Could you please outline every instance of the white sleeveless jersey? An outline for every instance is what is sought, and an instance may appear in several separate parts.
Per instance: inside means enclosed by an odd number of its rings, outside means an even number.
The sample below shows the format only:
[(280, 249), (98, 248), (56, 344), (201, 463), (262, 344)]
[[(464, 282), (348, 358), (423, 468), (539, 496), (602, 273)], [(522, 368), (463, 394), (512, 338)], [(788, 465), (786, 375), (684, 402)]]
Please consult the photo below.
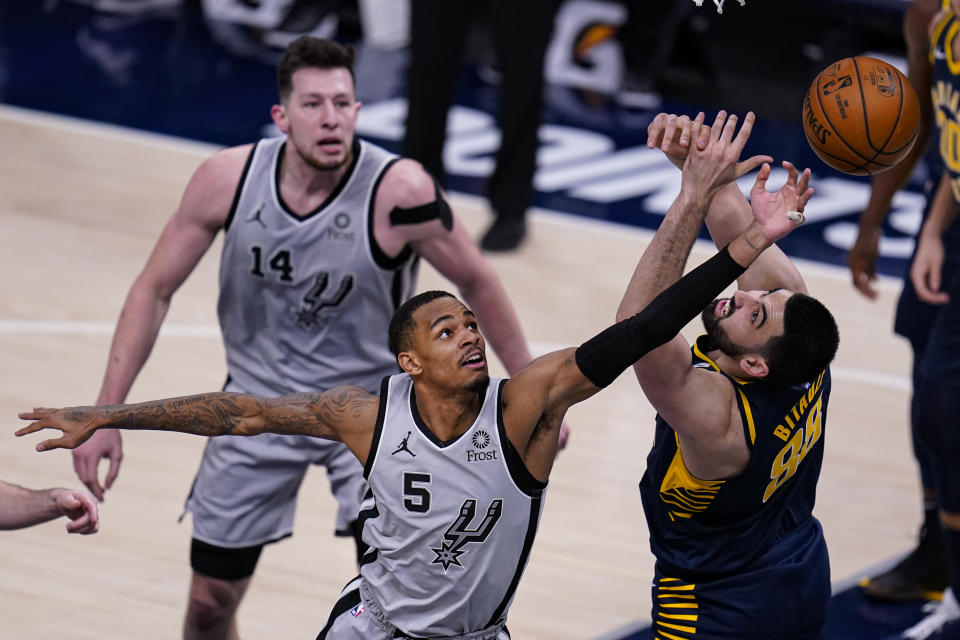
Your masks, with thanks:
[(361, 572), (372, 600), (388, 622), (406, 634), (417, 637), (456, 636), (502, 624), (527, 561), (536, 532), (546, 486), (531, 475), (504, 432), (500, 394), (504, 380), (490, 380), (478, 418), (464, 434), (450, 442), (440, 442), (427, 427), (417, 412), (411, 376), (400, 374), (385, 378), (381, 386), (381, 408), (370, 454), (364, 470), (370, 489), (360, 512), (363, 542), (372, 548), (361, 560)]
[(324, 390), (342, 384), (356, 384), (374, 391), (382, 377), (399, 370), (388, 344), (388, 324), (394, 310), (414, 292), (417, 259), (408, 248), (391, 261), (372, 240), (373, 201), (381, 178), (396, 156), (362, 140), (354, 143), (354, 162), (335, 190), (316, 210), (300, 218), (287, 208), (279, 193), (280, 164), (286, 137), (259, 140), (248, 159), (226, 225), (220, 269), (219, 315), (230, 379), (247, 392), (268, 396), (300, 391)]

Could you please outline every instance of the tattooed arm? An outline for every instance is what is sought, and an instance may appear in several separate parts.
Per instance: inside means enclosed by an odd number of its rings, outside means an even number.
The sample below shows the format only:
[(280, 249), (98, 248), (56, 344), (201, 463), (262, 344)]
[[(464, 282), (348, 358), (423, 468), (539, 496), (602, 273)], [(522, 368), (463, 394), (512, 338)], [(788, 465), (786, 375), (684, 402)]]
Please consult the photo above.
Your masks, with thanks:
[(208, 436), (232, 435), (249, 436), (267, 432), (281, 434), (304, 435), (342, 441), (364, 462), (368, 454), (379, 406), (379, 397), (359, 387), (341, 386), (322, 393), (298, 393), (269, 399), (246, 394), (218, 392), (146, 402), (140, 404), (73, 407), (60, 409), (40, 408), (19, 414), (20, 419), (35, 421), (15, 433), (20, 436), (49, 428), (57, 429), (63, 432), (61, 437), (43, 441), (36, 446), (38, 451), (60, 448), (75, 448), (89, 438), (97, 429), (108, 428), (135, 430), (152, 429)]

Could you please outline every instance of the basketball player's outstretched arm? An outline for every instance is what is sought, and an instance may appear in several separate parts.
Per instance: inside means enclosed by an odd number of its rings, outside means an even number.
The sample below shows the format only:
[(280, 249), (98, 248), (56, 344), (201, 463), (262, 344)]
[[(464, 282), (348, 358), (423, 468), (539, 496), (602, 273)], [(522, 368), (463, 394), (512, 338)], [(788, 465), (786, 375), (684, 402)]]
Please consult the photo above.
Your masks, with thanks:
[[(769, 174), (769, 168), (761, 168), (762, 181), (754, 185), (749, 203), (737, 183), (733, 182), (720, 189), (712, 201), (705, 221), (717, 248), (724, 246), (752, 223), (754, 216), (751, 206), (768, 211), (778, 209), (790, 190), (804, 196), (797, 204), (800, 213), (813, 192), (809, 188), (809, 169), (799, 174), (792, 163), (784, 162), (783, 166), (788, 172), (788, 181), (780, 191), (768, 192), (765, 188), (766, 178)], [(783, 288), (796, 292), (806, 293), (806, 287), (799, 272), (790, 259), (774, 244), (766, 250), (738, 280), (739, 287), (745, 290)], [(659, 147), (675, 166), (682, 169), (690, 150), (691, 138), (689, 132), (692, 122), (687, 116), (661, 113), (653, 120), (648, 128), (648, 147)]]
[(60, 437), (40, 442), (36, 448), (40, 451), (62, 448), (75, 448), (100, 429), (155, 430), (171, 431), (206, 436), (236, 435), (248, 436), (266, 433), (313, 436), (343, 442), (364, 462), (368, 454), (379, 405), (379, 397), (355, 386), (339, 386), (322, 393), (298, 393), (272, 398), (264, 398), (247, 394), (217, 392), (124, 405), (86, 406), (57, 409), (39, 408), (19, 414), (21, 419), (35, 421), (15, 432), (18, 437), (46, 429), (57, 429), (63, 433)]
[(12, 530), (31, 526), (65, 516), (70, 520), (65, 527), (68, 533), (88, 534), (97, 533), (99, 520), (98, 509), (95, 499), (87, 492), (60, 488), (33, 490), (0, 481), (0, 530)]
[[(562, 350), (541, 357), (506, 384), (504, 392), (504, 422), (512, 442), (523, 456), (532, 429), (543, 416), (561, 415), (571, 405), (587, 398), (609, 384), (633, 363), (677, 335), (681, 328), (749, 266), (767, 246), (790, 231), (797, 223), (779, 211), (775, 216), (758, 220), (711, 259), (670, 286), (632, 316), (624, 318), (579, 347)], [(725, 150), (731, 143), (735, 123), (722, 112), (710, 134), (703, 153), (684, 170), (688, 172), (684, 187), (648, 250), (659, 256), (668, 256), (666, 234), (680, 234), (680, 245), (689, 249), (709, 202), (709, 194), (716, 184), (733, 177), (739, 152), (728, 154)], [(524, 457), (531, 472), (542, 480), (549, 471), (549, 465)], [(675, 268), (682, 271), (682, 263)]]
[[(635, 373), (650, 403), (683, 437), (685, 432), (696, 438), (714, 442), (729, 435), (734, 399), (730, 385), (720, 376), (709, 375), (690, 366), (689, 346), (678, 330), (673, 335), (665, 338), (662, 346), (651, 351), (633, 365)], [(728, 247), (729, 254), (743, 269), (756, 264), (774, 243), (801, 222), (789, 219), (787, 213), (801, 208), (811, 193), (798, 194), (798, 188), (785, 188), (781, 197), (772, 201), (775, 206), (752, 208), (753, 220)], [(659, 230), (642, 256), (618, 311), (618, 320), (641, 310), (665, 279), (677, 279), (682, 272), (683, 263), (667, 253)], [(704, 162), (734, 164), (745, 144), (752, 118), (748, 118), (737, 137), (733, 139), (727, 130), (718, 138), (713, 134), (705, 148), (696, 132), (696, 122), (687, 137), (689, 153), (683, 162), (683, 177), (699, 175), (693, 171)], [(683, 218), (672, 207), (663, 223), (674, 217), (674, 231), (695, 236), (698, 225), (683, 224)], [(763, 192), (770, 165), (764, 164), (753, 190)], [(685, 319), (693, 319), (713, 298), (699, 297), (700, 307)], [(732, 175), (719, 190), (727, 189), (733, 180)], [(673, 132), (666, 134), (668, 139), (673, 140)], [(742, 268), (737, 280), (744, 276)]]
[(869, 200), (859, 219), (858, 235), (847, 257), (854, 287), (867, 297), (873, 300), (878, 296), (873, 284), (876, 279), (876, 261), (878, 257), (882, 226), (888, 214), (894, 196), (907, 182), (914, 168), (928, 147), (933, 114), (931, 95), (932, 69), (928, 56), (930, 44), (930, 26), (940, 9), (940, 0), (913, 0), (903, 16), (903, 31), (907, 52), (907, 76), (916, 92), (920, 106), (920, 124), (914, 146), (905, 158), (892, 167), (876, 175), (872, 180)]
[[(115, 329), (102, 386), (96, 401), (97, 405), (122, 403), (153, 348), (173, 295), (200, 260), (225, 222), (240, 175), (251, 147), (247, 145), (221, 151), (204, 162), (196, 171), (186, 187), (178, 208), (163, 230), (146, 264), (129, 291)], [(117, 477), (122, 456), (121, 438), (118, 431), (103, 430), (97, 433), (92, 440), (73, 452), (74, 467), (80, 479), (100, 501)], [(99, 481), (98, 468), (100, 458), (108, 458), (110, 465), (103, 484)]]

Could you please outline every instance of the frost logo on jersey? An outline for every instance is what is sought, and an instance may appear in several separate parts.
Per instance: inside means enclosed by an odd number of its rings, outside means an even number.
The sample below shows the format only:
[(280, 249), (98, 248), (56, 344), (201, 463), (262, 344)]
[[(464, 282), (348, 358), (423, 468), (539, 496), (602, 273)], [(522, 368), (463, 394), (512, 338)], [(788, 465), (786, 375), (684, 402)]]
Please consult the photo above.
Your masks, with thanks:
[(490, 435), (486, 432), (482, 430), (478, 430), (474, 434), (471, 441), (476, 449), (471, 449), (466, 451), (466, 461), (470, 462), (498, 460), (498, 450), (494, 449), (487, 451), (484, 450), (490, 445), (491, 441)]
[(334, 218), (333, 224), (335, 228), (329, 227), (323, 231), (323, 237), (328, 240), (345, 241), (354, 241), (354, 232), (347, 230), (350, 225), (350, 216), (346, 213), (342, 212), (337, 214)]
[(469, 528), (475, 516), (477, 501), (471, 498), (464, 501), (457, 518), (443, 534), (440, 548), (429, 547), (436, 554), (436, 558), (430, 562), (434, 564), (441, 564), (445, 572), (452, 565), (463, 567), (459, 557), (466, 551), (462, 548), (471, 543), (481, 543), (485, 541), (502, 515), (502, 499), (496, 499), (490, 505), (485, 516), (478, 526), (474, 529)]
[(323, 271), (316, 276), (313, 284), (302, 300), (296, 315), (296, 325), (306, 329), (316, 331), (320, 326), (320, 314), (323, 309), (340, 305), (353, 290), (354, 278), (353, 274), (346, 274), (342, 279), (337, 289), (332, 295), (325, 297), (323, 295), (328, 286), (330, 278), (329, 272)]

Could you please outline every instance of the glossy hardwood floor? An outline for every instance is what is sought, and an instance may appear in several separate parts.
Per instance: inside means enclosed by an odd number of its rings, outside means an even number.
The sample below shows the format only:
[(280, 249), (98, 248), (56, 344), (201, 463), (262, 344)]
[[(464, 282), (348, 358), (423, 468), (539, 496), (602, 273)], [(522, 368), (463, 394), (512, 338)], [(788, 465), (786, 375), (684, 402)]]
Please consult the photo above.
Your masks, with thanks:
[[(36, 406), (91, 404), (98, 393), (113, 326), (127, 292), (192, 172), (214, 148), (0, 107), (0, 225), (0, 410), (8, 435), (0, 438), (0, 478), (29, 487), (78, 486), (68, 452), (34, 453), (36, 438), (14, 439), (18, 412)], [(177, 524), (204, 441), (198, 437), (147, 432), (124, 435), (125, 457), (119, 479), (102, 506), (102, 532), (92, 537), (67, 536), (60, 521), (0, 535), (0, 638), (166, 639), (179, 637), (188, 581), (189, 521)], [(609, 389), (569, 411), (573, 439), (555, 466), (538, 540), (509, 617), (513, 636), (525, 640), (590, 639), (648, 616), (652, 562), (637, 487), (653, 432), (653, 412), (628, 373)], [(826, 302), (841, 324), (842, 344), (835, 368), (826, 457), (816, 506), (829, 542), (835, 582), (851, 577), (910, 548), (920, 516), (917, 480), (906, 427), (910, 351), (890, 330), (898, 282), (882, 281), (880, 300), (870, 303), (852, 291), (844, 270), (806, 263), (800, 265), (812, 293)], [(490, 257), (516, 304), (527, 335), (539, 352), (579, 343), (611, 322), (623, 288), (651, 233), (535, 211), (529, 241), (517, 254)], [(355, 574), (352, 544), (332, 537), (334, 506), (321, 471), (312, 471), (302, 489), (295, 537), (266, 549), (239, 618), (244, 638), (313, 638), (323, 625), (340, 588)], [(128, 399), (135, 401), (220, 389), (225, 373), (215, 316), (219, 241), (175, 297), (161, 337)], [(482, 200), (456, 196), (454, 209), (476, 236), (490, 217)], [(447, 287), (435, 273), (425, 268), (420, 288)], [(713, 248), (697, 245), (693, 259), (703, 260)]]

